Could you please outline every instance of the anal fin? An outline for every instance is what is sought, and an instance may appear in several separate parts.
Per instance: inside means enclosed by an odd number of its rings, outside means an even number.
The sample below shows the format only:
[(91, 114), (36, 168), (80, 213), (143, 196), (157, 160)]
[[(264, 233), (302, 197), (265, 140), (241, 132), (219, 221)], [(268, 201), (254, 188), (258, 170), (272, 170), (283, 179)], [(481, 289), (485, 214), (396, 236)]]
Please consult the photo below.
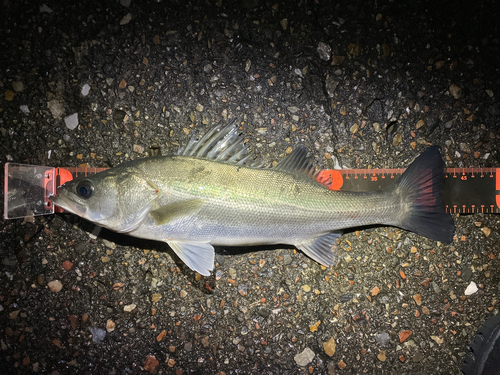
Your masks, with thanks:
[(168, 241), (169, 245), (184, 263), (191, 269), (204, 276), (210, 276), (210, 271), (212, 271), (214, 266), (214, 260), (215, 254), (213, 246), (211, 244), (203, 242), (190, 242)]
[(314, 260), (327, 267), (334, 265), (336, 262), (336, 257), (334, 252), (332, 248), (336, 243), (337, 239), (341, 236), (342, 232), (332, 232), (324, 235), (320, 237), (314, 238), (301, 243), (295, 244), (296, 247), (302, 251), (307, 255)]

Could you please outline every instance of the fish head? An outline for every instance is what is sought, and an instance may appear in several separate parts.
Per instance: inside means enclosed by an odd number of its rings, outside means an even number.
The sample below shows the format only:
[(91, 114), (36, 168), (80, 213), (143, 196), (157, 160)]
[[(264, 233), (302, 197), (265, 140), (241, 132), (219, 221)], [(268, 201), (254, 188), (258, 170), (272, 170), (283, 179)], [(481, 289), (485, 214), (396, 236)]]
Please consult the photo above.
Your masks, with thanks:
[(154, 184), (147, 180), (141, 171), (134, 168), (121, 168), (117, 167), (91, 176), (72, 180), (57, 188), (57, 194), (49, 197), (52, 202), (65, 210), (109, 229), (119, 232), (130, 232), (138, 228), (154, 206), (161, 191)]

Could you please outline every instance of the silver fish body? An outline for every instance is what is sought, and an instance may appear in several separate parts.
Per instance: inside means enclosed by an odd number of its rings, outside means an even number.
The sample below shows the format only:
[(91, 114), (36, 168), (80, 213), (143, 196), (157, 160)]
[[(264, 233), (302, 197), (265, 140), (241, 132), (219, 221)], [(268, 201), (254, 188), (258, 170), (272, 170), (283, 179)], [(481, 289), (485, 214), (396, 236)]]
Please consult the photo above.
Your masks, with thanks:
[(443, 182), (443, 163), (437, 147), (430, 148), (410, 166), (399, 182), (380, 192), (344, 192), (331, 190), (316, 181), (316, 170), (306, 157), (306, 149), (298, 148), (274, 168), (258, 168), (246, 165), (246, 151), (234, 125), (223, 128), (218, 128), (198, 143), (192, 141), (181, 155), (147, 158), (130, 161), (85, 179), (71, 181), (58, 189), (58, 195), (51, 198), (56, 205), (107, 228), (137, 237), (167, 242), (182, 260), (192, 269), (204, 275), (213, 269), (214, 257), (213, 245), (237, 246), (242, 245), (287, 244), (295, 246), (317, 261), (327, 266), (335, 264), (335, 254), (332, 249), (342, 229), (375, 224), (396, 226), (416, 232), (433, 239), (450, 242), (455, 228), (449, 214), (445, 214), (440, 195)]

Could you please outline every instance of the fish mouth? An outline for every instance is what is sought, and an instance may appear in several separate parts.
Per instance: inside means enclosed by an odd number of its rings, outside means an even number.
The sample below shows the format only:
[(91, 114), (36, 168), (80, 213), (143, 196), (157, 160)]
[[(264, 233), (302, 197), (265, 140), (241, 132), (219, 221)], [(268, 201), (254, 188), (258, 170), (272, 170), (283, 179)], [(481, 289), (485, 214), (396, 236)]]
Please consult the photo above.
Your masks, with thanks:
[(87, 211), (87, 207), (86, 206), (74, 201), (62, 196), (55, 194), (57, 195), (52, 195), (47, 198), (55, 205), (67, 211), (82, 217), (84, 217)]

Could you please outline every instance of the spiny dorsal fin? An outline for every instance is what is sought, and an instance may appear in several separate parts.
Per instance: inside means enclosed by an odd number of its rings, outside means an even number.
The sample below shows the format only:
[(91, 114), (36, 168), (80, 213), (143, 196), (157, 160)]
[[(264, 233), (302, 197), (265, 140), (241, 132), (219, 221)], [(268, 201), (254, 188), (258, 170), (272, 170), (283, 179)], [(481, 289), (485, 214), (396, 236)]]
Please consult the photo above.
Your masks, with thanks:
[(251, 156), (244, 143), (244, 139), (240, 135), (238, 130), (237, 119), (232, 119), (228, 125), (224, 126), (220, 122), (199, 140), (197, 140), (197, 134), (193, 135), (185, 149), (179, 151), (178, 155), (228, 162), (240, 165), (246, 164)]
[(278, 164), (273, 169), (294, 174), (300, 174), (308, 176), (315, 179), (318, 173), (318, 172), (313, 164), (307, 156), (307, 150), (304, 146), (300, 146), (287, 156)]

